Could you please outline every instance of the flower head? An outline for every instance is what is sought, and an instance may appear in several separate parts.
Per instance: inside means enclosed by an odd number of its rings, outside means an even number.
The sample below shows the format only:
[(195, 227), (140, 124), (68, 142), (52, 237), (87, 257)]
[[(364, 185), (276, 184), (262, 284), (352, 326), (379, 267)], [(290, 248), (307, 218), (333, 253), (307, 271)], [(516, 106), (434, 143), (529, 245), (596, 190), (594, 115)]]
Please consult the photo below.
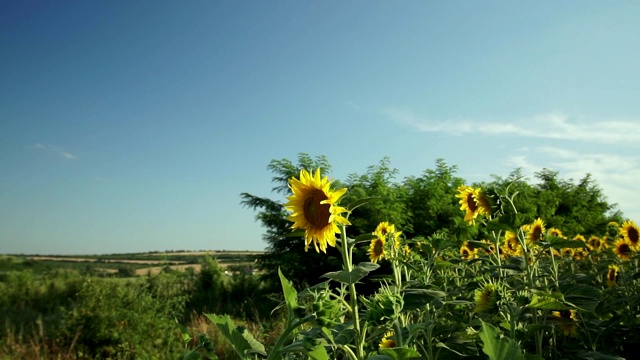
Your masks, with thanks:
[(335, 247), (336, 241), (335, 233), (340, 233), (339, 225), (350, 225), (349, 221), (340, 215), (348, 211), (346, 209), (337, 205), (338, 200), (344, 195), (347, 189), (331, 190), (332, 181), (325, 177), (321, 178), (319, 168), (314, 174), (301, 169), (300, 179), (293, 178), (289, 180), (289, 186), (292, 191), (293, 195), (289, 196), (285, 208), (292, 213), (286, 218), (293, 222), (292, 229), (305, 229), (305, 252), (313, 241), (316, 251), (322, 251), (326, 253), (327, 244)]
[(593, 251), (599, 251), (603, 250), (605, 246), (605, 242), (599, 237), (594, 235), (595, 236), (592, 236), (588, 239), (587, 244), (590, 250)]
[(476, 306), (474, 310), (476, 313), (485, 312), (490, 312), (496, 308), (499, 297), (498, 291), (496, 287), (492, 282), (488, 282), (480, 289), (475, 290), (475, 294), (474, 298)]
[(617, 281), (619, 274), (619, 267), (616, 265), (609, 265), (607, 274), (606, 279), (607, 286), (610, 287), (617, 285)]
[(623, 239), (619, 239), (619, 240), (615, 242), (613, 248), (614, 248), (614, 252), (619, 258), (623, 260), (627, 260), (630, 258), (634, 251), (632, 246), (627, 240)]
[(551, 322), (557, 327), (563, 330), (565, 335), (575, 335), (577, 330), (577, 325), (576, 327), (578, 321), (577, 314), (573, 309), (568, 309), (570, 310), (551, 311)]
[(385, 254), (385, 249), (384, 249), (386, 241), (385, 242), (384, 237), (379, 237), (372, 240), (369, 247), (368, 252), (370, 260), (375, 263), (384, 258)]
[(392, 338), (395, 332), (391, 331), (387, 331), (381, 340), (379, 344), (379, 348), (383, 349), (384, 348), (393, 348), (397, 346), (397, 342)]
[(542, 240), (545, 230), (543, 219), (538, 218), (531, 224), (526, 225), (522, 228), (524, 229), (527, 235), (527, 242), (530, 244)]
[(626, 241), (631, 245), (634, 250), (638, 248), (640, 244), (639, 230), (634, 221), (626, 220), (620, 228), (620, 232)]
[(460, 251), (461, 258), (467, 260), (472, 259), (477, 257), (477, 252), (478, 254), (477, 248), (471, 248), (468, 243), (468, 242), (465, 241), (461, 247), (459, 253)]
[(458, 193), (455, 197), (461, 198), (459, 202), (461, 206), (460, 209), (466, 212), (464, 220), (474, 225), (476, 217), (481, 214), (487, 215), (491, 215), (491, 206), (486, 196), (482, 193), (480, 188), (475, 188), (463, 185), (457, 188)]
[(563, 238), (564, 237), (562, 232), (560, 229), (556, 228), (550, 228), (547, 233), (547, 235), (556, 237), (561, 238)]

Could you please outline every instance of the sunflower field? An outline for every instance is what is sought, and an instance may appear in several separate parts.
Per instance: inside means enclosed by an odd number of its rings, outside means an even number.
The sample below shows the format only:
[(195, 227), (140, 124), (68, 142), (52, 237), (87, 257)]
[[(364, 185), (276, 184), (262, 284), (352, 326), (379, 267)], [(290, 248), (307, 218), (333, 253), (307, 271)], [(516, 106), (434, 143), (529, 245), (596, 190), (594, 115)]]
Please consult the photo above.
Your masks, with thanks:
[[(283, 316), (283, 325), (276, 339), (266, 344), (226, 315), (206, 314), (241, 359), (361, 359), (382, 360), (405, 359), (632, 359), (640, 344), (640, 287), (638, 265), (640, 245), (638, 225), (609, 206), (588, 175), (577, 184), (558, 179), (555, 173), (545, 170), (537, 175), (541, 183), (528, 187), (516, 171), (511, 177), (484, 184), (465, 184), (439, 159), (436, 169), (397, 185), (390, 181), (394, 173), (386, 160), (363, 176), (351, 176), (347, 185), (328, 178), (326, 158), (313, 159), (302, 153), (299, 167), (283, 159), (269, 164), (281, 186), (274, 188), (286, 201), (279, 202), (243, 193), (243, 205), (263, 210), (257, 217), (270, 229), (264, 238), (271, 243), (272, 254), (262, 259), (267, 281), (277, 283), (281, 293), (276, 311)], [(202, 336), (195, 340), (184, 331), (184, 359), (215, 358), (206, 348), (213, 341), (223, 341)]]

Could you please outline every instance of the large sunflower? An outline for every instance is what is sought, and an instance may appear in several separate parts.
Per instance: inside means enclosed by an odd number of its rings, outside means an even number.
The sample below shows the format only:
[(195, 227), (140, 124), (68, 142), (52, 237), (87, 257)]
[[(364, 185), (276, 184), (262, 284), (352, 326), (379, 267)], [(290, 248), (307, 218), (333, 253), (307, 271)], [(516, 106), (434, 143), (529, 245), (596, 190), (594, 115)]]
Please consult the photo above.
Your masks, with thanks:
[(633, 248), (629, 242), (624, 239), (618, 239), (620, 240), (616, 241), (613, 247), (614, 248), (614, 252), (620, 259), (627, 260), (630, 258), (634, 251)]
[(372, 240), (368, 251), (369, 257), (372, 262), (376, 263), (380, 260), (384, 258), (385, 252), (385, 242), (384, 237), (379, 237)]
[(293, 195), (288, 197), (288, 202), (284, 206), (292, 214), (286, 218), (293, 222), (292, 229), (305, 229), (305, 252), (313, 241), (316, 251), (326, 252), (327, 244), (335, 247), (336, 241), (335, 233), (340, 233), (339, 225), (350, 225), (349, 221), (340, 214), (347, 212), (345, 208), (336, 205), (341, 196), (345, 194), (348, 189), (331, 190), (332, 181), (325, 176), (322, 179), (318, 168), (314, 174), (301, 169), (300, 179), (293, 178), (288, 181)]
[(627, 220), (621, 225), (620, 232), (626, 241), (628, 241), (630, 245), (634, 248), (634, 250), (638, 248), (640, 244), (639, 230), (634, 221)]
[(551, 228), (550, 230), (549, 228), (547, 235), (556, 237), (560, 238), (562, 238), (564, 237), (562, 232), (560, 229), (556, 228)]

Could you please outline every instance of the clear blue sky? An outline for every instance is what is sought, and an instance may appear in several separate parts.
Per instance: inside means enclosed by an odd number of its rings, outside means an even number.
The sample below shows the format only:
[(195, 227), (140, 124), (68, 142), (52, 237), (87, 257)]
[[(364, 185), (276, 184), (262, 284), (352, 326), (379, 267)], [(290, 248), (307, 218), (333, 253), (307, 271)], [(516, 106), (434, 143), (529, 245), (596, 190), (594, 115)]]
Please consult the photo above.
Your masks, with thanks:
[(459, 168), (458, 175), (470, 181), (490, 180), (490, 174), (505, 176), (519, 166), (529, 175), (545, 167), (559, 171), (561, 177), (579, 179), (589, 172), (627, 217), (640, 222), (640, 65), (640, 1), (130, 1), (5, 1), (0, 3), (0, 253), (85, 254), (181, 249), (263, 249), (262, 228), (254, 220), (254, 212), (239, 205), (241, 192), (273, 197), (267, 165), (271, 159), (295, 158), (299, 152), (328, 156), (334, 168), (332, 176), (343, 180), (349, 173), (360, 173), (387, 155), (403, 177), (420, 174), (440, 158)]

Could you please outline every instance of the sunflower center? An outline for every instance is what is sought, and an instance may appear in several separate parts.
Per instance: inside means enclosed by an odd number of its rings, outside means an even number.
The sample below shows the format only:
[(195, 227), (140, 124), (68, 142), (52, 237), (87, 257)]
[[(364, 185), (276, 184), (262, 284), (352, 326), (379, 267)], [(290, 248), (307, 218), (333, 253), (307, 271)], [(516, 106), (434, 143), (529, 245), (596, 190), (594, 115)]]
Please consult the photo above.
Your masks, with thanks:
[(321, 202), (328, 199), (327, 195), (321, 190), (314, 190), (310, 191), (305, 199), (303, 207), (304, 218), (315, 228), (324, 228), (329, 222), (331, 213), (330, 212), (331, 205), (327, 204), (321, 204)]
[(379, 239), (377, 239), (374, 244), (374, 253), (375, 255), (379, 255), (383, 253), (383, 242)]
[(638, 229), (634, 227), (630, 227), (627, 232), (629, 239), (630, 242), (634, 244), (638, 243), (640, 239), (639, 240), (639, 236)]
[(620, 253), (623, 254), (627, 254), (631, 253), (631, 249), (629, 245), (627, 244), (622, 244), (619, 248)]
[(470, 194), (469, 194), (466, 199), (467, 199), (467, 205), (471, 213), (472, 212), (476, 212), (478, 208), (478, 207), (473, 196)]
[(532, 236), (533, 240), (536, 241), (540, 240), (542, 236), (542, 231), (541, 227), (537, 226), (536, 225), (533, 229)]

